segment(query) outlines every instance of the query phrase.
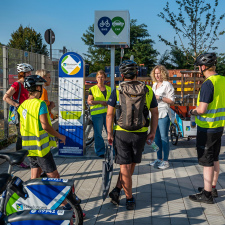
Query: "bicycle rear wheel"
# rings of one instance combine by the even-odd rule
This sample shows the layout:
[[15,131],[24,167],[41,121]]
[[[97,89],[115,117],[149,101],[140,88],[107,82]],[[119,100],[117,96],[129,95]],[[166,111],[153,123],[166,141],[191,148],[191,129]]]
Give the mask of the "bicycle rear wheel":
[[88,125],[87,126],[87,127],[85,131],[85,134],[86,146],[91,145],[94,140],[94,132],[93,123],[92,122]]
[[70,205],[71,205],[73,212],[73,216],[72,221],[73,219],[73,225],[83,225],[83,212],[81,207],[80,204],[73,204],[68,198],[67,200]]
[[171,141],[173,145],[177,145],[178,141],[178,135],[176,130],[176,126],[173,124],[171,124],[170,127],[170,133]]

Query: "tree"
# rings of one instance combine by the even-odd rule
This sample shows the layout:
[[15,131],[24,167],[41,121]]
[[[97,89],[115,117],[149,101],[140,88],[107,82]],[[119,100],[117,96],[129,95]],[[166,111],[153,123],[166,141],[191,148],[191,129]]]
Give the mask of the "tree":
[[[138,64],[145,64],[149,69],[153,67],[157,61],[156,56],[157,58],[158,53],[153,47],[154,41],[148,37],[150,36],[147,30],[147,25],[143,24],[137,25],[137,20],[131,20],[130,27],[130,48],[124,49],[124,59],[130,59],[130,56],[133,55],[135,60]],[[88,27],[88,30],[83,35],[82,40],[84,41],[85,45],[89,46],[86,54],[85,60],[90,66],[90,72],[93,72],[102,69],[104,70],[106,66],[110,65],[110,51],[107,49],[95,46],[94,43],[94,25]],[[120,49],[116,49],[115,54],[115,65],[120,65]]]
[[185,54],[180,48],[172,46],[170,51],[166,50],[159,60],[159,64],[165,65],[164,66],[168,69],[193,69],[193,66],[190,64],[188,62]]
[[21,24],[20,26],[16,31],[11,34],[11,38],[8,44],[8,46],[13,48],[20,49],[26,51],[37,53],[41,54],[48,55],[47,47],[46,45],[42,43],[42,38],[41,34],[36,32],[33,28],[27,27],[23,28],[23,27]]
[[223,53],[224,54],[220,54],[217,60],[216,70],[218,74],[225,76],[225,54]]
[[[185,55],[189,61],[189,62],[193,64],[193,62],[200,53],[206,52],[210,50],[215,50],[216,48],[214,44],[219,38],[219,36],[224,34],[224,31],[219,31],[219,27],[220,23],[224,18],[225,14],[223,14],[217,19],[216,13],[216,9],[219,0],[214,0],[214,6],[211,5],[212,0],[176,0],[178,7],[177,13],[171,11],[170,8],[169,2],[167,2],[166,7],[163,8],[164,13],[160,12],[161,13],[157,15],[162,18],[166,23],[170,24],[175,31],[178,38],[174,37],[174,41],[172,43],[160,35],[159,36],[160,41],[164,42],[165,44],[175,48],[178,47],[178,39],[180,44],[180,48],[184,51]],[[187,43],[184,42],[187,41]]]

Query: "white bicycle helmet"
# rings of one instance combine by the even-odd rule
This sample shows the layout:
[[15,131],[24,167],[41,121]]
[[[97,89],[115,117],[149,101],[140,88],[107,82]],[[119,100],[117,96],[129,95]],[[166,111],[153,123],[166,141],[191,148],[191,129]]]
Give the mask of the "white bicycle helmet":
[[17,71],[18,73],[23,72],[27,72],[35,70],[34,69],[30,64],[24,63],[20,63],[22,64],[17,64]]

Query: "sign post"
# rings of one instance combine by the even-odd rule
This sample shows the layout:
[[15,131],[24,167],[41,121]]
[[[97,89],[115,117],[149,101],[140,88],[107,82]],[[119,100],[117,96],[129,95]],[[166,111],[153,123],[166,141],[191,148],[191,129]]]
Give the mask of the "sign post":
[[111,90],[115,89],[114,88],[115,65],[115,48],[116,46],[122,48],[129,48],[130,44],[130,18],[129,11],[95,11],[94,35],[94,44],[97,46],[103,47],[112,49],[111,50]]
[[52,45],[55,41],[55,36],[54,32],[50,29],[49,29],[45,31],[45,39],[48,44],[50,44],[50,58],[52,61]]
[[74,52],[68,52],[61,57],[59,61],[59,124],[59,133],[60,133],[66,136],[66,144],[59,143],[59,155],[65,155],[82,156],[85,154],[84,149],[85,149],[84,132],[83,126],[84,122],[85,91],[84,87],[85,67],[84,62],[81,56]]

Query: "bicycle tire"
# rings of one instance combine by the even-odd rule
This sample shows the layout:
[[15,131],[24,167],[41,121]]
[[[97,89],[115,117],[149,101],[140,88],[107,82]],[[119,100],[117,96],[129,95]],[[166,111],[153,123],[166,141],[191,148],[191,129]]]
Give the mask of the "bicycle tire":
[[177,145],[178,141],[178,136],[176,132],[176,128],[174,124],[171,124],[170,127],[170,132],[171,142],[173,145]]
[[73,225],[83,225],[83,212],[81,207],[80,204],[75,204],[67,198],[66,201],[67,199],[67,201],[71,206],[74,213],[72,214],[75,215],[75,218],[73,218]]
[[[86,146],[88,146],[92,144],[94,140],[94,129],[92,121],[91,124],[88,125],[86,129],[89,129],[89,131],[86,138]],[[91,134],[91,136],[88,135]]]

